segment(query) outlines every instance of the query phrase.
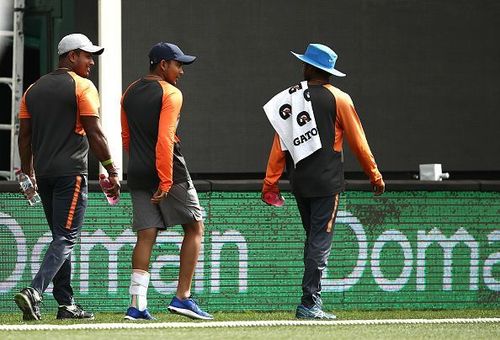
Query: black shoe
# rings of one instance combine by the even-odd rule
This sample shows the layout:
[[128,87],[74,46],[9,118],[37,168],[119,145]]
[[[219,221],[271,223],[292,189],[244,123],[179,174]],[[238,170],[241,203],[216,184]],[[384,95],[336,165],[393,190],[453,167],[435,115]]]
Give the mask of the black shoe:
[[23,320],[27,321],[32,320],[41,320],[40,303],[42,300],[42,298],[38,291],[30,287],[28,287],[23,289],[18,293],[14,296],[14,300],[18,307],[22,310],[23,314]]
[[56,318],[59,319],[86,319],[93,320],[94,318],[94,314],[90,312],[84,311],[80,305],[76,305],[66,306],[59,306],[58,308],[58,312]]

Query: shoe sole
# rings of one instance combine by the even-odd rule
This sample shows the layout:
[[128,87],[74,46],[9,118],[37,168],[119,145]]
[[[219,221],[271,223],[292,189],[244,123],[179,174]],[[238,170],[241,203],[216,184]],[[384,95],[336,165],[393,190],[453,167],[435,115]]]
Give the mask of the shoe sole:
[[309,320],[334,320],[337,318],[335,317],[320,317],[300,315],[296,315],[297,320],[298,319]]
[[152,321],[156,320],[155,318],[151,319],[139,318],[135,318],[131,316],[125,315],[124,318],[125,320],[134,321]]
[[57,320],[94,320],[95,318],[95,316],[94,316],[87,318],[71,317],[56,317]]
[[326,320],[324,321],[331,320],[336,320],[336,318],[330,318],[332,317],[327,318],[323,317],[310,317],[296,316],[297,319],[306,320]]
[[134,321],[141,320],[136,318],[135,318],[131,316],[125,315],[124,318],[125,320]]
[[176,307],[172,306],[168,306],[168,308],[167,309],[172,313],[185,316],[190,318],[193,319],[209,320],[213,320],[213,317],[207,317],[199,315],[194,312],[189,310]]
[[14,298],[15,302],[19,308],[20,308],[23,313],[23,320],[28,321],[36,320],[40,320],[42,318],[40,318],[34,313],[32,304],[31,303],[28,298],[23,294],[19,293],[14,296]]

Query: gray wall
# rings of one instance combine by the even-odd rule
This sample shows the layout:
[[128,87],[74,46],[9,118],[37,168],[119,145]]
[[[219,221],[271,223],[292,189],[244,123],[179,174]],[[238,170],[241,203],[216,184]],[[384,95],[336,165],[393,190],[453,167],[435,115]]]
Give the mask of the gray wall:
[[[500,143],[498,139],[500,92],[500,45],[497,40],[500,29],[500,3],[496,0],[342,0],[338,1],[260,0],[163,1],[122,0],[124,87],[147,71],[147,54],[151,46],[158,41],[176,42],[185,52],[199,56],[195,63],[185,67],[185,77],[178,83],[185,97],[179,131],[185,156],[191,171],[197,173],[247,173],[264,171],[273,132],[261,108],[268,99],[284,88],[302,79],[302,65],[288,51],[303,52],[309,42],[320,42],[330,46],[339,54],[338,68],[349,75],[344,79],[335,78],[332,83],[350,94],[354,101],[380,168],[384,171],[416,171],[419,163],[442,163],[446,171],[500,171]],[[360,171],[359,167],[352,155],[347,154],[346,171]]]

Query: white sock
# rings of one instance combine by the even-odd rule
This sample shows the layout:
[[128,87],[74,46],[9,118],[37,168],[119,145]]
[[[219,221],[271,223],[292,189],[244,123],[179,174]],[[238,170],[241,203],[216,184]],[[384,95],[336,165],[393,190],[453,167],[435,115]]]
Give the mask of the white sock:
[[144,311],[147,307],[147,291],[149,283],[150,275],[148,272],[141,270],[137,269],[133,269],[133,272],[131,276],[131,282],[129,290],[131,297],[131,306],[136,308],[140,311]]

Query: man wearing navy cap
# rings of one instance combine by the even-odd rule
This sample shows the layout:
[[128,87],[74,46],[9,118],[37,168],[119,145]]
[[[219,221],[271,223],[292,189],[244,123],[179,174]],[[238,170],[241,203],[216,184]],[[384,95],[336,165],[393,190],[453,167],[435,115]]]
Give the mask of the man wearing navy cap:
[[129,159],[127,177],[133,205],[133,228],[137,233],[137,241],[132,254],[132,271],[130,288],[131,302],[125,316],[127,320],[154,320],[147,308],[147,292],[150,276],[149,271],[150,257],[159,231],[175,225],[183,225],[184,236],[180,253],[179,276],[176,294],[168,307],[169,311],[196,319],[213,319],[211,315],[201,310],[191,296],[191,284],[197,262],[204,229],[201,208],[198,197],[180,149],[180,141],[176,134],[183,98],[181,91],[176,86],[177,82],[184,73],[183,66],[193,63],[197,57],[184,54],[178,46],[170,43],[161,42],[153,46],[149,53],[149,74],[133,82],[126,90],[122,97],[121,106],[122,137],[124,148],[129,152]]
[[[327,46],[320,44],[310,44],[304,54],[291,53],[304,63],[304,79],[307,83],[307,91],[304,91],[304,100],[311,102],[315,120],[300,121],[299,125],[316,123],[321,143],[321,147],[295,164],[289,151],[283,151],[282,144],[287,145],[287,134],[275,134],[262,191],[262,198],[266,203],[271,204],[266,198],[271,193],[280,197],[278,182],[286,167],[294,196],[296,200],[306,235],[304,250],[304,270],[302,284],[302,299],[296,310],[296,317],[302,319],[336,319],[335,315],[322,311],[321,286],[321,278],[330,253],[333,231],[339,200],[339,195],[344,189],[343,159],[342,155],[343,137],[346,137],[351,149],[357,157],[365,172],[370,179],[375,195],[384,193],[385,185],[371,152],[353,103],[349,95],[330,84],[331,75],[342,77],[346,75],[335,68],[337,54]],[[291,114],[279,117],[279,110],[276,110],[277,121],[295,116],[293,105],[290,109]],[[288,143],[292,148],[313,140],[305,137],[297,139],[300,143]],[[302,87],[302,83],[289,89],[291,94]]]

